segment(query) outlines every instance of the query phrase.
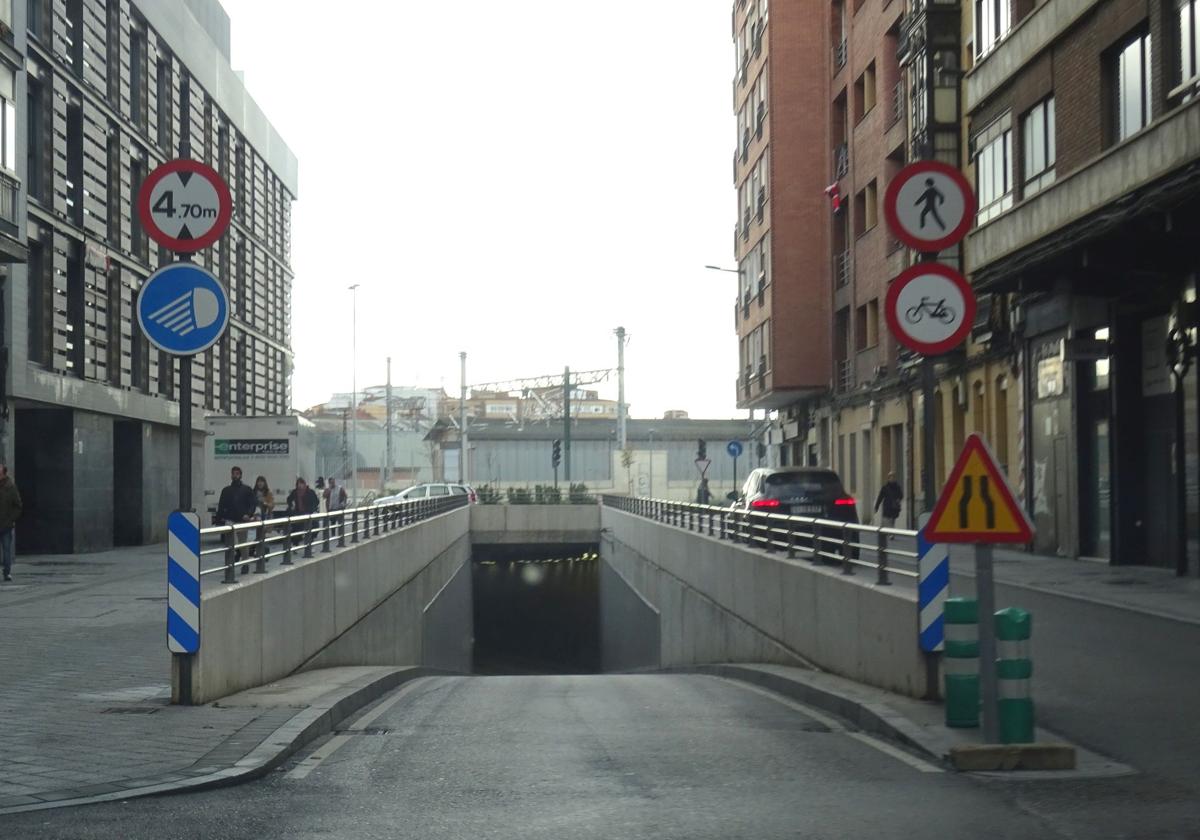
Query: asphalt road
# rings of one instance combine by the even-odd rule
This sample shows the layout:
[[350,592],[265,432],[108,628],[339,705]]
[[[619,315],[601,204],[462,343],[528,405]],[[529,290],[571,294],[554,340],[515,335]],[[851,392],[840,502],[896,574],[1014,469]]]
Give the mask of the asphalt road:
[[919,760],[826,724],[791,704],[732,682],[694,675],[450,677],[423,679],[365,711],[352,734],[330,736],[268,779],[237,788],[0,818],[0,836],[18,838],[288,838],[523,838],[756,838],[1051,838],[1065,836],[1041,818],[1016,808],[1004,791],[923,765]]

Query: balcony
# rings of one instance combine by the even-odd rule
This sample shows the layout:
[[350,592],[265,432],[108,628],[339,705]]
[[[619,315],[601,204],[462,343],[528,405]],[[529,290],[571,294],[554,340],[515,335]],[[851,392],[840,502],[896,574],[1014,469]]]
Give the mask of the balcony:
[[836,288],[841,288],[848,285],[850,278],[850,255],[849,250],[846,250],[834,255],[833,268],[833,272]]
[[28,255],[28,250],[20,235],[20,222],[24,207],[20,199],[21,181],[0,170],[0,263],[24,263]]
[[847,46],[847,42],[844,37],[838,44],[834,46],[832,53],[834,70],[835,75],[846,64],[848,51]]
[[835,180],[845,177],[848,173],[848,165],[849,161],[848,144],[842,141],[834,150],[834,169],[833,176]]

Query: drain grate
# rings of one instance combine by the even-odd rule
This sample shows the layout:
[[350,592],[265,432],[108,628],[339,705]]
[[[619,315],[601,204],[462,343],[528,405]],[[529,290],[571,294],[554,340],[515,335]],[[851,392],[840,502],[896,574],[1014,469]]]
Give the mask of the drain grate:
[[156,707],[109,707],[101,711],[101,714],[153,714],[160,710]]

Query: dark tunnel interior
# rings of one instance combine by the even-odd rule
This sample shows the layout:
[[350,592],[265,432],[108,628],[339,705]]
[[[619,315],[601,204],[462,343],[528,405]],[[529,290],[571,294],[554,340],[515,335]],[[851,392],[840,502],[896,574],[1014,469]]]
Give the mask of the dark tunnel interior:
[[476,546],[473,551],[472,568],[474,635],[474,674],[583,674],[600,672],[600,653],[598,545]]

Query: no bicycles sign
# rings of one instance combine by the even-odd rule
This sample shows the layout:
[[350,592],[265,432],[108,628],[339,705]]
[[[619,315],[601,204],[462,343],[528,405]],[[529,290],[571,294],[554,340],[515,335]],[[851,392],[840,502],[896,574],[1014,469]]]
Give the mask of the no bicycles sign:
[[960,273],[940,263],[928,262],[914,265],[895,278],[889,287],[885,303],[885,316],[891,332],[903,345],[916,352],[929,356],[948,352],[964,340],[974,321],[976,301],[970,286]]

